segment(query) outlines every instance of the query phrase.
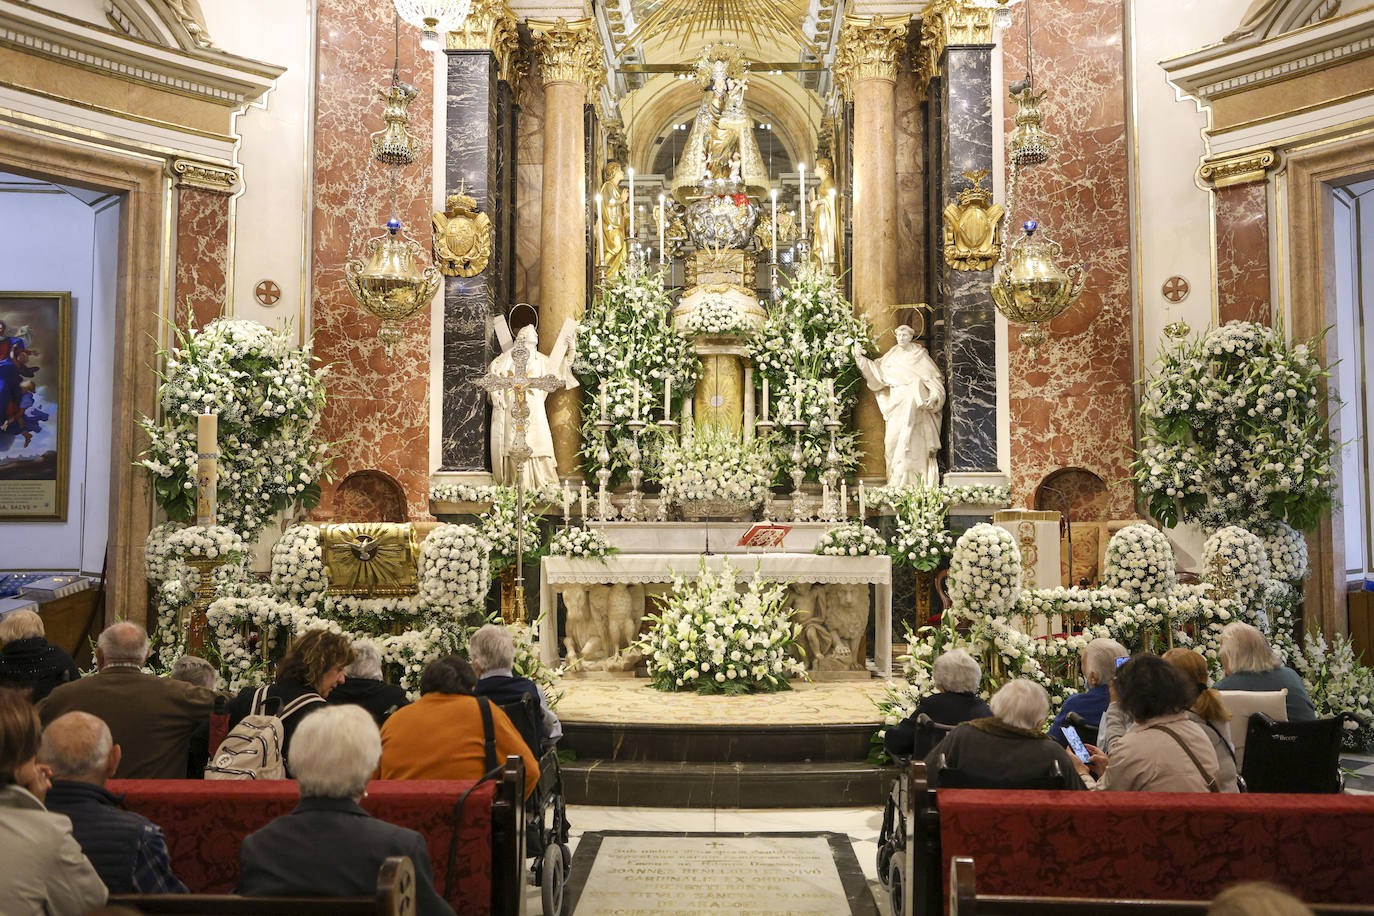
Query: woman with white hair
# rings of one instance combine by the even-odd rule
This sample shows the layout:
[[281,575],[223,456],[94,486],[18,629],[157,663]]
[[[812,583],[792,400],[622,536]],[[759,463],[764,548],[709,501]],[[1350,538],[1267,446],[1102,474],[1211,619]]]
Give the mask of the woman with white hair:
[[932,678],[936,692],[924,697],[909,716],[885,731],[884,746],[888,753],[897,756],[909,756],[918,753],[924,756],[931,748],[916,748],[918,718],[924,715],[938,725],[954,726],[973,719],[989,717],[994,715],[987,704],[977,693],[981,680],[981,669],[977,661],[965,649],[955,648],[937,657],[932,667]]
[[401,687],[383,681],[380,652],[374,643],[364,638],[352,642],[355,660],[344,669],[345,680],[330,693],[325,702],[332,704],[349,704],[359,706],[370,712],[379,729],[393,712],[409,703],[409,697]]
[[1043,727],[1049,712],[1049,697],[1042,686],[1028,679],[1015,679],[1002,686],[990,700],[992,717],[974,719],[959,725],[925,757],[928,778],[932,786],[937,785],[940,765],[959,771],[964,780],[996,788],[1013,789],[1035,787],[1054,774],[1056,763],[1068,790],[1085,788],[1069,754],[1044,734]]
[[1128,657],[1130,652],[1117,641],[1109,638],[1100,637],[1090,641],[1084,650],[1082,662],[1087,691],[1066,698],[1049,731],[1050,737],[1061,745],[1068,744],[1062,730],[1067,715],[1075,712],[1082,716],[1086,723],[1094,727],[1100,727],[1100,722],[1110,703],[1109,686],[1117,667],[1117,659]]
[[[470,660],[478,679],[473,694],[487,697],[502,707],[521,702],[522,695],[530,695],[540,712],[540,743],[558,740],[562,735],[561,722],[552,711],[542,690],[531,679],[514,674],[514,643],[512,634],[506,627],[494,624],[486,624],[475,632],[468,643]],[[535,754],[542,752],[542,747],[534,747]]]
[[359,805],[382,753],[378,727],[366,711],[356,706],[348,705],[321,709],[300,722],[292,741],[292,771],[299,784],[299,806],[244,839],[239,852],[240,868],[237,892],[247,896],[299,896],[322,897],[367,896],[375,895],[378,872],[387,856],[408,856],[414,864],[416,912],[425,916],[453,916],[453,911],[435,890],[426,839],[418,832],[377,820]]
[[1283,665],[1281,660],[1272,650],[1262,632],[1252,625],[1234,620],[1222,629],[1219,655],[1225,676],[1214,685],[1217,690],[1266,691],[1287,690],[1286,705],[1289,721],[1310,721],[1316,718],[1315,709],[1300,676],[1292,669]]
[[45,638],[45,628],[41,617],[33,611],[18,609],[0,618],[0,641],[3,645],[0,655],[0,686],[21,691],[35,704],[42,700],[58,685],[79,679],[80,673],[70,655],[62,647],[49,643]]

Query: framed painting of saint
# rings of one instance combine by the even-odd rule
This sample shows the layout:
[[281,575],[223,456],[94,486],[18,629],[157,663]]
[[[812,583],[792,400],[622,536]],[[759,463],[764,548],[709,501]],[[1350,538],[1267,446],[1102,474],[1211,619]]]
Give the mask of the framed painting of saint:
[[0,521],[66,521],[71,440],[72,362],[71,358],[71,292],[0,292]]

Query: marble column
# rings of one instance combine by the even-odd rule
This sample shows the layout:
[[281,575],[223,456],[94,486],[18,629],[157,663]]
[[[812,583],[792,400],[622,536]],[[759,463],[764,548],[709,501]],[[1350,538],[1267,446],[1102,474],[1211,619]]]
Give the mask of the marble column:
[[[991,11],[964,6],[956,1],[933,4],[925,16],[918,67],[927,77],[934,202],[929,219],[939,221],[946,205],[958,202],[960,192],[970,187],[965,171],[985,170],[990,173],[1001,166],[993,160]],[[994,306],[989,293],[992,270],[957,271],[939,254],[933,258],[932,278],[936,312],[942,326],[940,359],[946,372],[947,406],[945,437],[946,472],[957,482],[961,475],[998,473],[997,435],[996,326]],[[937,222],[931,226],[930,237],[936,238],[943,229]]]
[[446,276],[444,287],[443,380],[441,470],[445,472],[488,472],[486,394],[472,382],[484,372],[498,351],[491,322],[509,309],[509,275],[513,249],[507,212],[513,208],[507,178],[511,165],[507,156],[511,123],[509,80],[519,52],[515,17],[502,0],[478,0],[461,29],[448,34],[445,158],[445,198],[461,193],[472,199],[478,212],[485,215],[491,224],[491,254],[484,268],[472,276]]
[[[834,67],[846,97],[853,103],[854,133],[852,154],[853,172],[853,224],[852,287],[855,312],[870,322],[880,350],[892,345],[897,297],[896,82],[898,56],[904,51],[908,20],[901,16],[845,17]],[[859,475],[872,480],[885,480],[884,423],[873,393],[862,387],[854,417],[863,456]]]
[[[542,251],[539,349],[548,353],[566,320],[579,318],[585,308],[587,292],[586,180],[584,106],[589,93],[595,91],[606,76],[602,51],[591,19],[528,20],[544,83],[545,105],[541,242]],[[579,474],[581,390],[554,391],[546,403],[559,475],[564,477]]]

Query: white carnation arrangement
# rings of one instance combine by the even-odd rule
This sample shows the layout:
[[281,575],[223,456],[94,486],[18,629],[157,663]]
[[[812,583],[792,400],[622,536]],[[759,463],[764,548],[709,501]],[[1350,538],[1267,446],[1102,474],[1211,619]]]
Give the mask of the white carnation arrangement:
[[1309,556],[1307,542],[1303,533],[1282,522],[1277,522],[1258,530],[1270,563],[1271,574],[1274,578],[1295,586],[1306,578],[1309,570]]
[[145,576],[149,581],[161,583],[180,577],[185,574],[185,566],[169,548],[168,543],[170,536],[186,526],[184,522],[170,521],[153,527],[146,538],[144,551],[145,565]]
[[693,690],[703,694],[719,693],[729,695],[790,689],[788,678],[804,676],[804,665],[793,656],[798,630],[786,601],[787,585],[753,576],[742,596],[736,589],[736,572],[727,560],[719,574],[712,572],[703,561],[696,581],[688,584],[682,576],[675,579],[673,592],[657,615],[652,616],[649,633],[636,645],[645,656],[654,687],[667,691]]
[[1219,588],[1223,585],[1217,579],[1229,579],[1232,599],[1246,612],[1253,613],[1263,607],[1264,588],[1271,572],[1268,553],[1259,537],[1246,529],[1236,526],[1227,526],[1212,534],[1205,542],[1201,559],[1204,578]]
[[730,335],[751,336],[754,332],[749,319],[741,310],[734,299],[719,293],[711,293],[703,297],[684,321],[679,324],[678,332],[689,336]]
[[679,508],[687,504],[726,501],[746,507],[758,507],[766,499],[773,473],[768,450],[758,439],[746,443],[740,436],[712,427],[704,427],[683,442],[671,442],[663,448],[664,468],[661,480],[663,497]]
[[271,553],[270,582],[276,594],[293,603],[305,606],[313,605],[324,596],[328,584],[319,537],[321,532],[317,526],[302,524],[289,527],[273,546]]
[[221,318],[188,335],[178,332],[178,348],[158,353],[165,365],[159,390],[160,421],[145,417],[139,423],[151,440],[139,463],[149,475],[157,503],[173,520],[190,521],[196,513],[197,415],[217,414],[220,454],[217,492],[219,521],[252,542],[279,511],[296,506],[312,509],[320,500],[320,483],[326,472],[325,446],[316,433],[325,397],[322,369],[308,346],[295,347],[285,330],[277,331],[251,321]]
[[433,529],[420,544],[417,601],[428,610],[460,614],[474,611],[483,603],[490,586],[491,575],[490,562],[492,546],[482,531],[468,525],[444,524]]
[[166,539],[167,550],[172,555],[184,561],[197,560],[220,560],[225,563],[236,564],[244,557],[245,547],[243,539],[232,529],[222,525],[206,526],[187,526],[168,535]]
[[599,530],[580,526],[567,526],[557,531],[550,540],[548,551],[549,555],[570,558],[603,559],[619,552]]
[[1022,573],[1021,556],[1013,536],[1003,528],[985,522],[970,527],[956,542],[951,560],[947,582],[953,609],[967,614],[1002,617],[1010,613],[1019,596]]
[[1163,532],[1147,524],[1134,524],[1121,529],[1113,535],[1108,544],[1102,584],[1105,588],[1122,590],[1128,593],[1130,602],[1138,603],[1148,596],[1166,596],[1172,591],[1177,579],[1175,558],[1171,543]]
[[888,548],[887,543],[877,531],[860,523],[853,523],[829,529],[818,540],[813,552],[818,555],[833,556],[877,556],[886,555]]

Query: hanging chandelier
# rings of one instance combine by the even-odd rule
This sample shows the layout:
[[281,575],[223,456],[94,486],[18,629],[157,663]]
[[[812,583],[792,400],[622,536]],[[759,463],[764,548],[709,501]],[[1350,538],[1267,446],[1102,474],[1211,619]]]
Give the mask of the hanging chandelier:
[[441,34],[460,28],[471,8],[471,0],[393,0],[397,13],[407,23],[422,30],[421,48],[432,52],[443,48]]

